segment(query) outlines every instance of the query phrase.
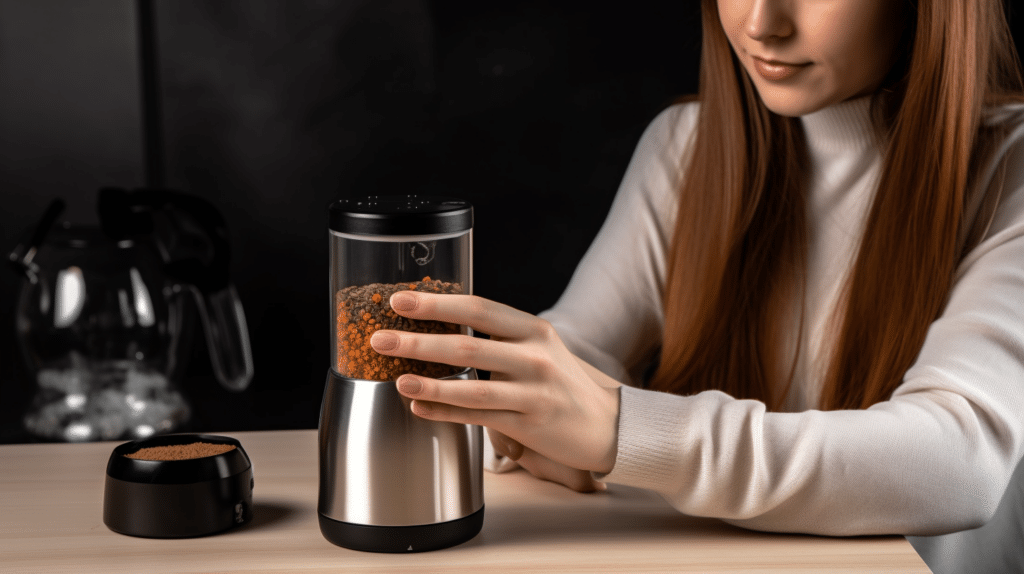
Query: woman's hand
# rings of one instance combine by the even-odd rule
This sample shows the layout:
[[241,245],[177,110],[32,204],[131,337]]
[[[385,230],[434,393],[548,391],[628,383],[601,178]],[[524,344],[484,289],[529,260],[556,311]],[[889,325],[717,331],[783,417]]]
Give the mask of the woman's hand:
[[565,466],[524,447],[517,442],[492,429],[487,429],[489,437],[496,453],[518,462],[519,466],[526,470],[535,477],[560,484],[578,492],[587,492],[602,491],[608,489],[604,483],[594,480],[590,472]]
[[[480,369],[492,372],[491,380],[432,379],[416,375],[401,375],[396,382],[399,393],[412,399],[411,412],[426,419],[480,425],[495,430],[525,447],[520,464],[530,451],[568,469],[610,473],[616,457],[619,400],[618,383],[591,367],[586,369],[564,345],[547,321],[498,303],[474,296],[434,294],[402,291],[391,296],[391,308],[401,315],[415,320],[434,320],[465,325],[491,336],[490,341],[463,335],[438,335],[389,330],[376,331],[370,340],[374,350],[381,354]],[[538,472],[543,472],[541,459],[529,456],[526,465],[533,459]]]

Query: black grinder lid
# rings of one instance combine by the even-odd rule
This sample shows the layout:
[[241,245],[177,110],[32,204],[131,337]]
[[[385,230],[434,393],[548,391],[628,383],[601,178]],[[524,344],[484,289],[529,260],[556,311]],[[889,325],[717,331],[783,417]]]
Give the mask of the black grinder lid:
[[352,199],[341,199],[329,205],[329,227],[332,231],[349,234],[373,236],[406,235],[429,235],[458,233],[470,230],[473,225],[473,208],[468,202],[456,198],[433,196],[406,195],[402,196],[374,196]]

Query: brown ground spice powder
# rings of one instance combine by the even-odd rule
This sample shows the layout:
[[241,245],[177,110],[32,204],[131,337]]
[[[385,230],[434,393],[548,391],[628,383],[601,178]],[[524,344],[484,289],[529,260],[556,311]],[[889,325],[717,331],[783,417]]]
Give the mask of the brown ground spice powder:
[[418,282],[391,284],[374,284],[347,287],[336,293],[337,345],[336,370],[341,376],[367,380],[392,381],[402,374],[412,373],[432,378],[442,378],[456,374],[465,368],[442,364],[380,355],[370,347],[370,338],[375,331],[381,329],[440,334],[459,334],[460,325],[436,321],[417,321],[400,316],[390,307],[390,296],[397,291],[412,290],[431,293],[462,294],[462,284],[432,280],[429,276]]
[[159,446],[143,448],[133,453],[124,456],[135,459],[161,461],[186,460],[213,456],[236,449],[236,445],[226,444],[219,444],[199,442],[188,444]]

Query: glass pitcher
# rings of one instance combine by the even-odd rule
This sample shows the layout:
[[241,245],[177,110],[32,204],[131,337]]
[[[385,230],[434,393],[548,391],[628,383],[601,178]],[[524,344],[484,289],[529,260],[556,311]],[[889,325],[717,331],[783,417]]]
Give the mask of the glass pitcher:
[[226,389],[245,390],[253,375],[253,365],[243,310],[233,286],[227,281],[226,233],[218,213],[206,202],[184,194],[159,190],[142,190],[130,193],[115,189],[100,190],[100,227],[53,225],[64,206],[60,200],[53,201],[29,239],[12,251],[10,259],[24,276],[16,314],[17,340],[37,389],[24,420],[25,429],[38,438],[71,442],[135,439],[176,430],[189,419],[190,408],[178,389],[179,361],[191,322],[184,297],[194,298],[205,332],[215,376]]

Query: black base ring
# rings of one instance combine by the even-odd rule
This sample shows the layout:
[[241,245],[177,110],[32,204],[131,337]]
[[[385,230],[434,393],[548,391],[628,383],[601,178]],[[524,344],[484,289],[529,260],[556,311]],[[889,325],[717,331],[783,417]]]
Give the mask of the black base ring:
[[423,552],[451,547],[468,541],[479,533],[483,525],[484,507],[465,517],[451,521],[433,524],[406,526],[379,526],[355,524],[334,520],[318,513],[320,529],[326,539],[336,545],[350,549],[369,552],[398,553]]

